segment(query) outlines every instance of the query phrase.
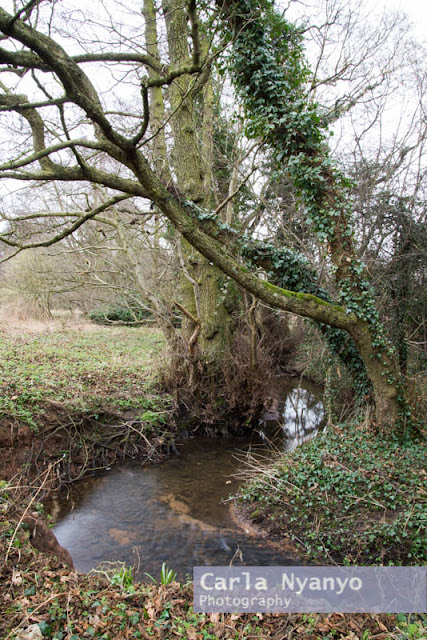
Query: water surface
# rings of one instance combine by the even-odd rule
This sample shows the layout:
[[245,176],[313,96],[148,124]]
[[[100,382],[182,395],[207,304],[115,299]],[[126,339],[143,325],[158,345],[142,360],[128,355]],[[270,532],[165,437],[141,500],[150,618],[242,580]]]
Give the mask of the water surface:
[[[137,567],[136,574],[141,578],[148,573],[158,578],[162,563],[175,570],[181,580],[192,573],[193,565],[222,565],[230,563],[252,565],[279,565],[302,564],[298,557],[258,537],[250,535],[233,520],[228,497],[239,491],[239,482],[234,475],[242,465],[242,454],[249,450],[264,457],[269,455],[268,448],[257,439],[215,439],[197,437],[178,445],[180,454],[157,465],[142,466],[135,461],[83,480],[76,484],[68,494],[61,493],[53,499],[50,509],[58,523],[54,528],[54,532],[62,546],[69,550],[78,571],[87,572],[103,561],[122,561]],[[293,448],[299,442],[316,432],[323,420],[323,408],[307,389],[291,390],[276,408],[279,416],[284,416],[287,422],[272,420],[273,411],[260,424],[260,431],[264,441],[272,439],[283,449]]]

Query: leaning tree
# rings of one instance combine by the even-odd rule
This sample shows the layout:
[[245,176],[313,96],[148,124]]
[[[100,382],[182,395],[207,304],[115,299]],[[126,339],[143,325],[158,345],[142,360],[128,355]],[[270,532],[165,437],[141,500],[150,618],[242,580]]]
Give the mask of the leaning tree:
[[[373,399],[378,424],[397,426],[407,414],[394,350],[385,337],[364,266],[358,260],[354,244],[349,182],[330,156],[327,143],[328,118],[307,95],[309,72],[304,57],[301,31],[277,13],[269,0],[218,0],[215,6],[175,0],[163,0],[164,23],[158,25],[153,0],[144,0],[143,22],[123,13],[97,22],[83,5],[31,0],[19,9],[11,2],[10,12],[0,8],[0,65],[6,81],[0,84],[0,107],[7,134],[0,140],[4,154],[0,169],[2,180],[23,181],[31,185],[67,183],[103,185],[105,196],[104,202],[74,211],[49,235],[27,241],[15,235],[10,225],[3,231],[1,240],[8,248],[7,258],[29,246],[48,246],[77,231],[87,221],[111,210],[119,212],[124,201],[144,200],[164,216],[181,239],[186,266],[181,284],[181,306],[188,322],[189,346],[194,335],[214,354],[228,347],[229,310],[221,293],[222,273],[265,304],[314,320],[334,351],[344,360],[356,379],[360,394]],[[278,171],[286,172],[300,201],[303,214],[326,248],[329,268],[335,282],[336,297],[323,289],[307,260],[288,247],[259,242],[239,229],[238,220],[224,218],[224,210],[235,195],[233,191],[218,205],[215,201],[211,166],[213,162],[212,135],[214,107],[212,67],[217,57],[225,58],[232,82],[243,104],[247,136],[263,140]],[[35,200],[30,210],[17,217],[22,221],[37,220],[41,223],[53,213],[39,210]],[[120,20],[127,18],[127,30],[121,33]],[[168,64],[162,63],[167,50]]]

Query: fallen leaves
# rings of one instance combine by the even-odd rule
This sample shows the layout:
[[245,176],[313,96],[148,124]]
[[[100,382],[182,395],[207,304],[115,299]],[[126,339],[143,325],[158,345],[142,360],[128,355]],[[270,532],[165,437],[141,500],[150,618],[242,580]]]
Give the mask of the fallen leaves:
[[[137,637],[147,640],[170,640],[181,638],[189,640],[203,640],[208,637],[217,640],[234,640],[238,638],[268,639],[297,638],[301,640],[319,640],[332,637],[336,640],[360,640],[364,638],[382,640],[391,639],[396,620],[393,616],[360,614],[351,615],[337,614],[324,615],[274,614],[228,614],[220,613],[198,614],[193,611],[193,595],[191,585],[144,585],[135,583],[135,591],[131,593],[120,591],[100,575],[82,575],[66,568],[55,560],[33,550],[25,539],[20,554],[14,554],[7,565],[0,568],[0,608],[8,613],[0,621],[0,636],[7,638],[13,628],[19,640],[40,640],[36,627],[43,624],[52,636],[60,632],[64,640],[70,640],[73,634],[83,639],[103,636],[117,640],[133,640]],[[5,542],[0,536],[0,555]]]
[[11,582],[13,586],[18,586],[22,584],[22,576],[20,572],[19,572],[15,569],[13,569]]

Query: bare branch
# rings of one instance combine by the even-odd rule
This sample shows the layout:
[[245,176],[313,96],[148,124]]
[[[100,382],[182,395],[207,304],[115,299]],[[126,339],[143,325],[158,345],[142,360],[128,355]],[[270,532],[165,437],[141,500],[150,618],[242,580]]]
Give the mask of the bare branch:
[[[20,168],[41,160],[54,153],[62,150],[80,146],[86,148],[101,151],[105,150],[105,147],[100,143],[93,143],[84,139],[78,139],[72,140],[70,139],[44,148],[37,152],[18,160],[8,162],[0,165],[0,171],[16,169]],[[62,166],[51,163],[50,168],[62,169]]]
[[57,42],[27,25],[23,21],[17,20],[11,24],[11,16],[0,7],[0,31],[14,38],[36,53],[59,78],[63,84],[67,97],[77,105],[81,107],[99,128],[105,137],[120,148],[129,149],[130,145],[129,141],[114,130],[103,112],[97,92],[88,78],[73,60]]
[[189,0],[187,7],[188,9],[188,15],[190,20],[191,26],[191,35],[193,46],[193,64],[196,68],[200,65],[201,53],[200,41],[199,30],[199,21],[196,8],[196,0]]
[[123,195],[112,198],[103,204],[80,216],[78,220],[73,223],[70,227],[64,229],[62,232],[55,235],[47,240],[38,242],[32,242],[25,244],[10,240],[0,235],[0,240],[9,246],[17,248],[21,251],[29,248],[46,247],[53,245],[73,233],[88,220],[105,211],[116,204],[132,197],[128,195]]
[[30,16],[34,8],[43,2],[45,0],[30,0],[20,11],[16,13],[13,17],[11,21],[11,25],[22,16],[24,16],[24,19],[28,19]]
[[248,174],[235,190],[224,199],[222,203],[217,207],[215,211],[215,215],[218,215],[227,204],[232,201],[235,197],[242,189],[253,174],[259,167],[254,166]]
[[34,149],[39,158],[40,165],[43,170],[49,171],[54,165],[46,153],[45,134],[45,128],[44,121],[38,113],[36,109],[30,108],[22,109],[21,105],[29,102],[25,95],[0,95],[0,104],[9,108],[10,110],[14,110],[25,118],[30,125],[32,132]]

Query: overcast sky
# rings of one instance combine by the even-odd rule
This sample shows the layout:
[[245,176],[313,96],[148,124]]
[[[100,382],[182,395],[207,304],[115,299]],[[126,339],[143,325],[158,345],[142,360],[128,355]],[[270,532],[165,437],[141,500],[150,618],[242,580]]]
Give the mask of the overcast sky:
[[[427,45],[427,4],[426,0],[382,0],[383,6],[401,10],[406,13],[413,23],[417,35],[417,39]],[[374,0],[372,0],[375,5],[378,3]]]

